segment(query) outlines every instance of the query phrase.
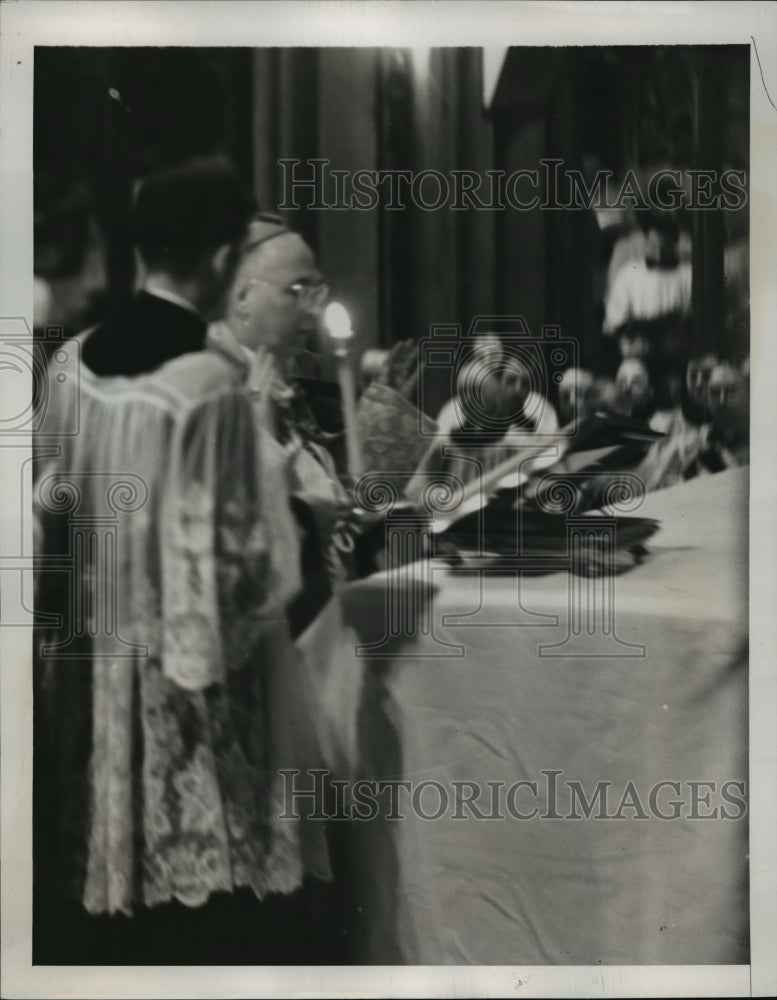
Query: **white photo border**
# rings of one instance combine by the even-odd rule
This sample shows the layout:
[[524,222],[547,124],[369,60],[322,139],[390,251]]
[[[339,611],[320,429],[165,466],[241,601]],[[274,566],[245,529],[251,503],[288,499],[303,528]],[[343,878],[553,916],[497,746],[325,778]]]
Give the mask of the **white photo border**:
[[[220,0],[109,2],[102,0],[9,0],[0,5],[0,301],[0,317],[25,317],[31,326],[33,290],[32,202],[33,58],[35,45],[316,46],[448,46],[550,45],[750,44],[751,48],[751,162],[750,187],[752,436],[750,506],[750,830],[751,966],[461,968],[457,967],[320,968],[46,967],[30,966],[32,792],[31,634],[25,629],[0,629],[2,731],[2,995],[15,997],[408,996],[765,996],[777,993],[777,953],[773,945],[777,924],[777,745],[774,722],[777,705],[777,672],[773,667],[777,638],[777,531],[776,396],[770,384],[777,373],[777,32],[777,5],[753,2],[637,2],[633,3],[539,2],[263,2]],[[20,539],[19,500],[6,491],[0,509],[0,553],[30,551],[31,537]],[[17,481],[29,448],[0,448],[0,483]],[[21,376],[10,389],[28,400],[30,383]]]

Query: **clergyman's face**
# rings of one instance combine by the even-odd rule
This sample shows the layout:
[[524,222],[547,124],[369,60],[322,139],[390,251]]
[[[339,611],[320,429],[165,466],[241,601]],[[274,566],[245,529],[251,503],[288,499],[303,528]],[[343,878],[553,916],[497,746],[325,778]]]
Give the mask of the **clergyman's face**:
[[322,279],[312,251],[299,235],[289,232],[268,240],[246,254],[239,266],[230,295],[227,314],[229,324],[238,340],[251,350],[263,346],[280,360],[295,355],[302,345],[300,333],[321,305],[311,306],[300,293],[301,288],[320,285]]

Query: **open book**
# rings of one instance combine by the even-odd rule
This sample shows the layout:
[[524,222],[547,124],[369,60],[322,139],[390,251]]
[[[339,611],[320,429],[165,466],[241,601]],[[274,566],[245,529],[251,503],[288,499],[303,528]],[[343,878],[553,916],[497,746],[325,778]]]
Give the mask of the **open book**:
[[[633,495],[637,507],[641,488],[638,479],[629,473],[639,462],[652,442],[662,436],[640,421],[598,413],[574,427],[564,428],[555,438],[533,442],[528,434],[509,458],[481,472],[464,485],[455,509],[434,515],[432,526],[441,552],[454,557],[456,551],[493,553],[506,565],[514,558],[540,557],[537,569],[541,571],[541,556],[568,551],[571,517],[579,531],[581,517],[599,518],[589,539],[588,571],[594,573],[619,571],[633,564],[634,558],[604,559],[605,549],[614,548],[637,559],[641,554],[641,543],[659,529],[656,520],[620,514],[613,498]],[[428,464],[410,483],[405,494],[409,502],[418,504],[433,475]],[[437,445],[440,482],[444,481],[447,445]],[[601,519],[607,517],[607,532]]]

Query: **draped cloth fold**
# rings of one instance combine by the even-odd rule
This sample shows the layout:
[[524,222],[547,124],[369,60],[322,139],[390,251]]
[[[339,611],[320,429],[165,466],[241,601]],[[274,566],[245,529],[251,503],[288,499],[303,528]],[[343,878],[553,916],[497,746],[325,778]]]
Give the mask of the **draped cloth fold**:
[[[50,393],[43,434],[58,434],[77,418],[78,433],[56,438],[58,453],[46,459],[36,481],[35,515],[39,533],[36,593],[39,609],[62,612],[63,626],[39,631],[35,706],[45,743],[37,748],[36,779],[45,761],[52,773],[44,779],[56,801],[58,884],[93,913],[122,913],[174,899],[196,907],[214,893],[249,886],[257,896],[296,890],[305,874],[330,878],[322,830],[302,819],[285,818],[283,769],[321,766],[298,654],[289,635],[283,605],[300,585],[299,540],[288,502],[288,459],[256,421],[241,368],[214,350],[185,355],[140,378],[95,378],[78,364],[75,350],[71,368]],[[52,556],[71,560],[70,574],[50,571]]]

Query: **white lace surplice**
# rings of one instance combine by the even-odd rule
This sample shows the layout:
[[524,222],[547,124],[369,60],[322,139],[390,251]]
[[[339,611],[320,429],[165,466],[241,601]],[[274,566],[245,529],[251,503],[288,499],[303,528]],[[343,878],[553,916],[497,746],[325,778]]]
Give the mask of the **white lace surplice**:
[[[288,502],[286,457],[255,423],[250,400],[240,388],[241,370],[213,351],[183,356],[142,379],[95,379],[85,370],[54,392],[47,417],[50,431],[65,425],[78,406],[80,429],[39,477],[38,494],[80,496],[70,513],[55,512],[51,500],[39,502],[36,515],[43,529],[43,555],[50,536],[79,524],[88,526],[80,575],[86,618],[73,648],[91,668],[91,752],[86,777],[88,822],[63,879],[91,912],[131,912],[136,904],[152,905],[175,898],[190,905],[202,904],[210,893],[248,886],[258,895],[295,890],[305,873],[329,878],[322,831],[293,819],[282,819],[284,783],[279,769],[320,767],[298,655],[289,637],[283,606],[299,585],[299,542]],[[71,678],[64,661],[50,660],[45,667],[50,694]],[[58,720],[61,728],[80,723]]]

